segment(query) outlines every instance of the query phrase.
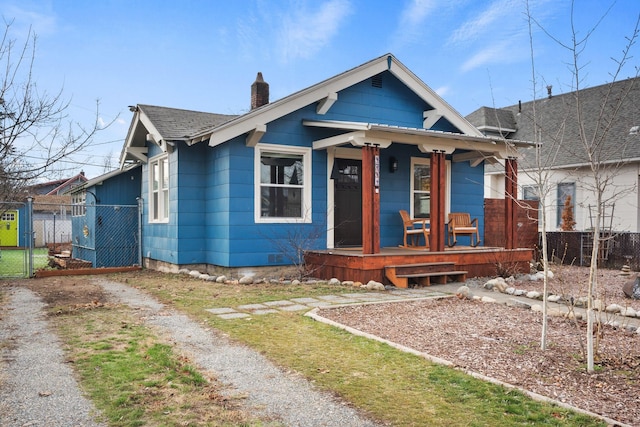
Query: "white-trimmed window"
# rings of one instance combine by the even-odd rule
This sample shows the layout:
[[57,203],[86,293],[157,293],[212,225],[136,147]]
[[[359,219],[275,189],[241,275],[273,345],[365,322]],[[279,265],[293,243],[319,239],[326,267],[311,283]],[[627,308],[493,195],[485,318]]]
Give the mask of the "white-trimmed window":
[[[430,218],[430,205],[431,181],[430,158],[413,157],[411,160],[411,213],[412,218]],[[450,165],[448,161],[446,163],[446,180],[445,187],[446,191],[445,200],[445,214],[449,213],[450,199]]]
[[575,219],[576,191],[576,184],[573,182],[566,183],[557,183],[557,207],[556,217],[557,227],[560,227],[562,223],[562,213],[565,207],[564,206],[567,197],[571,197],[571,200],[573,215]]
[[86,216],[86,191],[79,191],[72,194],[72,216]]
[[255,180],[256,184],[255,205],[255,216],[256,222],[311,222],[311,150],[307,148],[266,144],[257,144],[255,154]]
[[154,159],[149,162],[149,218],[150,222],[167,222],[169,218],[169,163],[168,158],[165,154],[164,156]]

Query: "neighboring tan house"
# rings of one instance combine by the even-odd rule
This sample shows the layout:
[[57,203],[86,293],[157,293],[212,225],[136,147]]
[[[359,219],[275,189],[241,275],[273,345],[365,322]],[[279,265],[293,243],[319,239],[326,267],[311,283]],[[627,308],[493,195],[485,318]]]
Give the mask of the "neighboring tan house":
[[28,186],[25,191],[31,196],[44,195],[52,196],[50,195],[65,195],[73,188],[88,181],[83,170],[80,173],[71,178],[61,179]]
[[[552,88],[548,87],[548,97],[498,109],[483,107],[468,115],[467,119],[486,135],[514,140],[523,140],[541,142],[540,157],[541,169],[551,171],[549,191],[546,199],[548,231],[560,230],[565,199],[570,196],[574,206],[575,229],[580,231],[592,228],[595,216],[596,194],[593,190],[592,179],[593,175],[587,153],[579,138],[581,131],[592,141],[600,141],[595,154],[600,161],[602,174],[607,174],[611,179],[604,193],[605,207],[601,227],[610,228],[619,232],[639,232],[640,226],[640,78],[633,78],[559,95],[552,94]],[[536,149],[520,150],[518,181],[519,196],[524,199],[536,199],[536,181],[532,172],[536,170]],[[485,178],[485,197],[501,197],[504,193],[504,168],[487,168]],[[577,120],[578,105],[583,119]],[[612,174],[604,169],[613,167]]]
[[[347,255],[375,256],[387,248],[397,251],[403,240],[403,225],[399,209],[430,222],[430,248],[420,251],[405,250],[406,262],[421,262],[417,257],[435,253],[444,258],[448,212],[464,212],[477,219],[481,241],[485,225],[483,185],[485,159],[505,159],[509,151],[501,138],[485,136],[392,55],[387,54],[279,100],[269,101],[269,87],[260,73],[251,87],[251,111],[237,117],[140,104],[129,108],[134,113],[121,158],[121,171],[140,163],[140,181],[124,180],[135,186],[143,204],[141,253],[146,267],[176,271],[180,267],[205,268],[209,266],[239,267],[292,264],[284,247],[304,243],[305,248],[330,253],[343,249]],[[473,248],[466,262],[462,250],[447,253],[471,274],[480,263],[495,270],[495,259],[505,252],[504,248],[488,249]],[[100,180],[103,190],[120,185],[117,175]],[[529,249],[518,252],[527,265],[532,255]],[[515,235],[509,232],[507,247],[515,248]],[[460,237],[459,249],[469,244],[469,237]],[[355,269],[349,268],[340,276],[346,279]],[[514,220],[505,221],[513,228]]]

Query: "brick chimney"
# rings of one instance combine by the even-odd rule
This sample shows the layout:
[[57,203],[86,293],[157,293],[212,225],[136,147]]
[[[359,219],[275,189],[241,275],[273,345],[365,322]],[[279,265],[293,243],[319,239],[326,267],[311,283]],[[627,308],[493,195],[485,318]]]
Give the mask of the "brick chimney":
[[258,72],[256,79],[251,86],[251,110],[253,110],[269,103],[269,84],[264,81],[263,77],[261,72]]

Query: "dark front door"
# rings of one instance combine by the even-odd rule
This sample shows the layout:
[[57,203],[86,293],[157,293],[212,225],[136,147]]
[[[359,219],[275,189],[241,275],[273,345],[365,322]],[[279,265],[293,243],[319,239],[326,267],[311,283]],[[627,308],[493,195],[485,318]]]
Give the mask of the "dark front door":
[[361,176],[362,164],[361,160],[345,159],[335,159],[334,170],[332,176],[334,180],[334,200],[335,204],[334,215],[334,247],[353,247],[362,245],[362,197]]

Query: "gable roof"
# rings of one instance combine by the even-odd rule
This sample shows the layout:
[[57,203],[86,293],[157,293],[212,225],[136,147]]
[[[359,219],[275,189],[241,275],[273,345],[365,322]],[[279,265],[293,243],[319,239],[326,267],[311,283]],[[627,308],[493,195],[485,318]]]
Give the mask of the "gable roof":
[[127,161],[141,161],[146,162],[147,142],[153,142],[157,144],[165,151],[176,141],[188,141],[196,134],[234,118],[237,115],[227,115],[149,105],[139,104],[134,107],[130,107],[134,114],[121,156],[121,169]]
[[[466,117],[479,128],[490,123],[503,131],[511,125],[511,116],[515,125],[514,132],[509,133],[508,138],[533,141],[541,141],[541,158],[548,162],[548,167],[567,168],[588,165],[589,159],[580,138],[581,130],[590,139],[603,138],[599,148],[598,158],[603,162],[628,161],[640,161],[640,78],[632,78],[550,97],[497,109],[483,107]],[[533,156],[525,153],[520,162],[522,168],[533,167]],[[582,111],[582,120],[577,119],[577,109],[578,101]]]
[[391,54],[386,54],[279,100],[272,102],[222,124],[203,131],[192,138],[192,142],[198,142],[208,140],[210,146],[216,146],[238,136],[248,133],[255,132],[262,133],[266,132],[266,125],[272,121],[313,103],[318,103],[318,111],[327,103],[335,102],[338,92],[362,81],[386,71],[390,72],[433,108],[434,113],[438,118],[444,116],[462,133],[477,136],[483,135],[453,108]]
[[63,194],[78,185],[80,185],[88,180],[83,172],[80,173],[70,178],[66,178],[57,180],[50,181],[29,186],[26,190],[27,194],[38,195],[54,195]]
[[505,136],[516,131],[516,121],[512,111],[505,109],[497,109],[486,107],[481,107],[466,117],[468,121],[475,125],[477,129],[486,134],[493,134]]
[[217,114],[145,105],[130,107],[135,114],[121,155],[121,168],[126,162],[137,161],[146,162],[147,142],[153,142],[160,146],[164,151],[171,150],[172,142],[183,141],[190,145],[206,141],[211,146],[215,146],[242,135],[247,135],[247,144],[254,145],[267,130],[268,123],[309,105],[317,103],[317,111],[320,115],[327,111],[336,100],[340,91],[386,71],[390,72],[418,96],[433,108],[425,112],[425,128],[429,129],[442,117],[446,118],[461,134],[481,138],[486,137],[391,54],[386,54],[279,100],[267,104],[238,116]]

